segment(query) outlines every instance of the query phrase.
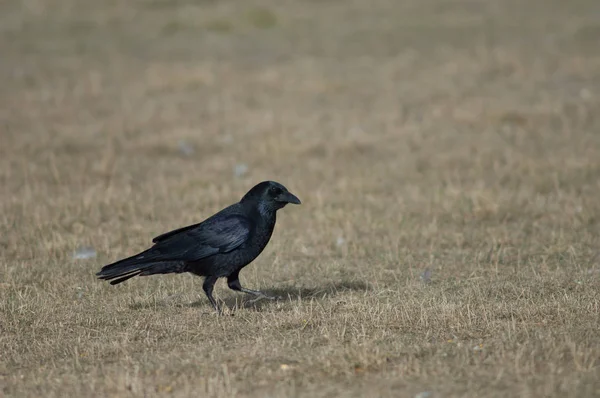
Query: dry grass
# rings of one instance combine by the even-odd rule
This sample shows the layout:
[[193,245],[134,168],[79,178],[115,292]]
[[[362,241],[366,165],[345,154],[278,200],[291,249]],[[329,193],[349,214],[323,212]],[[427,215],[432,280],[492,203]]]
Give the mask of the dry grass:
[[[600,261],[598,257],[600,216],[600,66],[598,4],[593,0],[472,1],[408,0],[251,1],[151,0],[122,1],[26,0],[2,3],[0,11],[0,333],[0,391],[7,396],[244,396],[253,397],[410,396],[428,391],[431,397],[488,396],[598,396],[600,392]],[[242,272],[242,283],[283,295],[286,299],[250,305],[219,282],[216,294],[232,308],[235,316],[215,317],[202,292],[200,280],[190,275],[139,278],[114,288],[93,277],[101,265],[144,248],[158,233],[200,220],[236,200],[255,182],[269,178],[282,182],[303,200],[303,206],[283,209],[273,240],[261,257]],[[74,249],[91,244],[99,254],[95,260],[72,260]],[[249,172],[240,179],[232,171],[237,163],[248,164]],[[187,157],[178,150],[181,140],[196,150]],[[430,284],[419,277],[428,268],[431,272]]]

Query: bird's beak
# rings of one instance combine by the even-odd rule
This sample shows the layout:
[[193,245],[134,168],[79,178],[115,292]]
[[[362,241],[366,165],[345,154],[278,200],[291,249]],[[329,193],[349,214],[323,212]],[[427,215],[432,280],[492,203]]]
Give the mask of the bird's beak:
[[277,196],[276,200],[279,202],[297,204],[297,205],[301,204],[301,202],[296,196],[291,193],[286,191]]

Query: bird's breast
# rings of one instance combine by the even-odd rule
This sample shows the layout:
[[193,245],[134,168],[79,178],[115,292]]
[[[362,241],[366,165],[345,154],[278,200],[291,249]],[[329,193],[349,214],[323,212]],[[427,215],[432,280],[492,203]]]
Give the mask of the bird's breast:
[[261,228],[256,228],[255,232],[250,236],[249,243],[250,247],[254,248],[256,252],[256,256],[261,253],[268,243],[272,235],[274,229],[274,225],[266,225]]

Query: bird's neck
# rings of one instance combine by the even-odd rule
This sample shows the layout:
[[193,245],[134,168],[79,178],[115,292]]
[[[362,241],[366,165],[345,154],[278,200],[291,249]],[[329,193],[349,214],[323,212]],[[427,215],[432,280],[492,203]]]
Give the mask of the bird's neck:
[[256,209],[258,209],[254,216],[256,222],[253,235],[253,242],[259,253],[262,251],[269,241],[274,230],[276,221],[276,210],[259,205]]
[[258,211],[262,219],[269,219],[273,218],[273,223],[276,217],[276,209],[271,206],[270,205],[263,202],[259,202],[258,207]]
[[[257,208],[258,212],[257,217],[256,215],[258,229],[269,233],[266,234],[270,237],[270,236],[274,229],[276,221],[276,210],[269,206],[265,206],[264,204],[259,204]],[[269,238],[267,236],[267,243]]]

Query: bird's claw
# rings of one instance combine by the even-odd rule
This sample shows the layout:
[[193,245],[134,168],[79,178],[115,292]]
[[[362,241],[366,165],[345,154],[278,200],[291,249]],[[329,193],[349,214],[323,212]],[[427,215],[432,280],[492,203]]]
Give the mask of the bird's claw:
[[275,300],[280,299],[280,297],[278,296],[272,296],[262,293],[258,294],[257,294],[255,298],[251,300],[247,301],[250,303],[254,303],[262,299]]

